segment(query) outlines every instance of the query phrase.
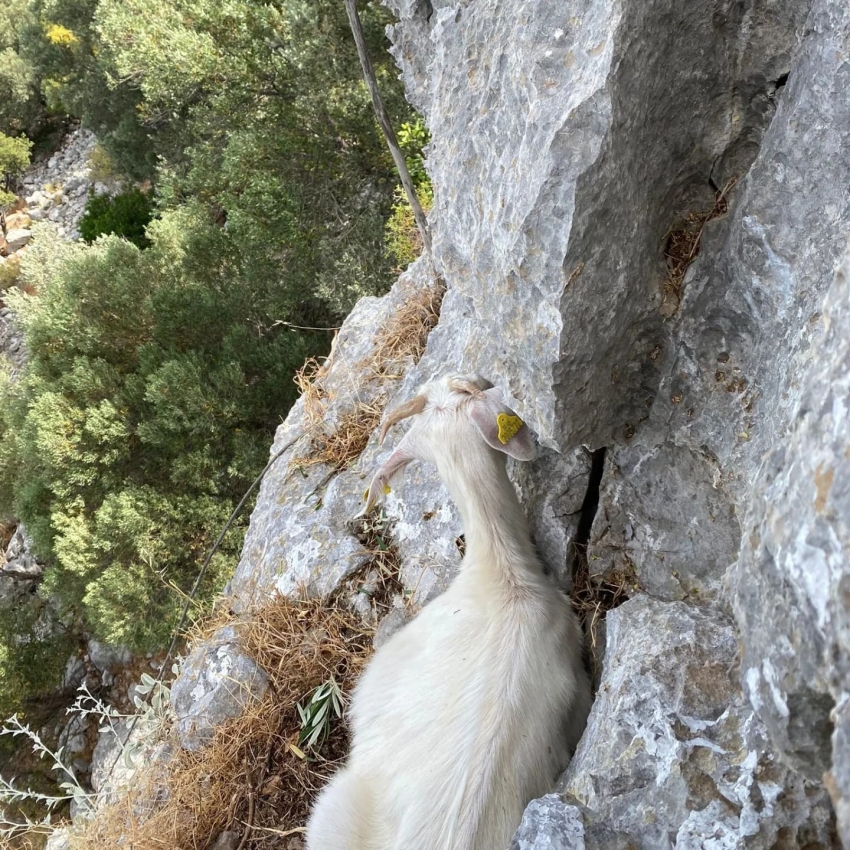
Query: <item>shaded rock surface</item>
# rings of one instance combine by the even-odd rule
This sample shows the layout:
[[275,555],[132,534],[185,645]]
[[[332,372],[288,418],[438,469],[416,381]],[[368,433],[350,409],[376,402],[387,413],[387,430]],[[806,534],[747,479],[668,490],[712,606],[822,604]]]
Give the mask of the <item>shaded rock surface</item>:
[[[587,487],[590,449],[609,448],[588,546],[590,570],[598,578],[629,570],[643,592],[608,616],[605,667],[586,735],[559,787],[575,800],[551,795],[530,805],[513,848],[809,848],[838,846],[829,791],[848,842],[848,682],[847,375],[847,282],[832,275],[850,233],[850,7],[842,0],[752,0],[683,4],[670,0],[574,0],[567,4],[506,0],[391,0],[399,21],[392,33],[409,97],[425,117],[432,135],[427,164],[434,182],[433,259],[415,262],[384,299],[363,299],[345,323],[313,396],[300,400],[278,431],[272,454],[282,453],[262,485],[230,594],[241,612],[275,593],[332,592],[370,561],[352,523],[372,472],[405,431],[400,425],[380,448],[374,435],[347,468],[307,461],[315,447],[317,397],[324,436],[355,418],[410,398],[419,382],[448,371],[481,372],[503,388],[547,448],[535,464],[511,469],[548,571],[565,587]],[[388,497],[383,511],[400,555],[408,608],[395,607],[385,634],[445,587],[460,563],[460,518],[432,469],[414,464]],[[184,743],[197,747],[219,715],[214,693],[223,695],[226,717],[239,706],[202,672],[235,652],[226,641],[197,652],[176,686]],[[375,368],[387,325],[441,276],[448,289],[422,359]],[[704,211],[687,272],[674,282],[664,258],[671,232]]]

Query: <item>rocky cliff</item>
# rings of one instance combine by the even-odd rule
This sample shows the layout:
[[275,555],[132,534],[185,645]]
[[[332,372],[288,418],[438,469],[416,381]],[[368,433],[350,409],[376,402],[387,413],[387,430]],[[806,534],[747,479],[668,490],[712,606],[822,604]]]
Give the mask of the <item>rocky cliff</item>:
[[[386,298],[363,300],[348,319],[317,382],[325,438],[347,421],[408,397],[419,382],[447,370],[482,373],[504,387],[545,448],[536,464],[513,471],[540,549],[555,576],[568,585],[574,542],[586,544],[591,583],[629,575],[629,600],[608,614],[598,694],[582,744],[554,793],[529,806],[514,848],[806,848],[850,845],[850,379],[850,255],[843,256],[850,228],[850,12],[847,0],[571,0],[567,3],[514,0],[390,0],[399,21],[391,33],[409,95],[433,134],[427,164],[434,185],[433,256],[412,266]],[[354,464],[341,471],[329,463],[298,464],[316,438],[316,411],[305,396],[280,428],[272,451],[283,455],[265,478],[231,590],[238,609],[279,592],[329,592],[369,561],[349,521],[359,508],[364,481],[384,453],[373,436]],[[396,619],[441,591],[459,564],[457,513],[432,471],[417,466],[387,504],[409,604]],[[264,690],[263,676],[222,637],[195,650],[173,692],[185,746],[200,747],[211,725],[239,710],[247,694]],[[441,278],[447,287],[439,320],[418,363],[409,357],[381,369],[388,325]],[[600,473],[598,511],[586,497],[591,467]]]

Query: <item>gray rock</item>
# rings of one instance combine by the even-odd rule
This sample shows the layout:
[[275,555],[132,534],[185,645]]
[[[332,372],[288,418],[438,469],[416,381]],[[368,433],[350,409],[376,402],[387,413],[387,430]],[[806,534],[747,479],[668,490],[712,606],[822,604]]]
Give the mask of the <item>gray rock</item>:
[[[98,740],[93,752],[90,769],[90,781],[96,795],[92,805],[95,812],[116,801],[127,789],[140,769],[146,769],[146,779],[157,789],[152,798],[162,797],[165,793],[163,781],[173,754],[173,748],[169,738],[163,735],[164,728],[155,721],[142,717],[131,720],[119,720],[101,725]],[[91,817],[91,811],[79,811],[73,818],[85,821]],[[146,810],[136,810],[137,817],[141,818],[150,813]]]
[[32,231],[28,229],[19,228],[8,231],[5,236],[9,251],[14,252],[19,250],[28,244],[32,238]]
[[[32,542],[26,533],[23,525],[19,523],[5,550],[4,558],[5,562],[0,567],[0,572],[18,578],[37,579],[43,574],[44,566],[36,558],[32,550]],[[12,344],[17,340],[13,336],[6,350],[10,353],[15,353],[20,349]],[[0,319],[0,341],[2,341],[2,319]]]
[[45,850],[70,850],[71,846],[71,838],[69,829],[62,828],[54,831],[48,838],[45,846]]
[[762,457],[782,435],[797,405],[812,355],[811,344],[822,332],[822,305],[850,230],[850,200],[844,180],[850,168],[850,104],[844,96],[849,74],[841,55],[850,23],[850,9],[840,0],[817,0],[801,46],[755,164],[734,193],[735,206],[730,215],[705,227],[701,256],[687,282],[677,322],[673,322],[674,342],[665,355],[664,377],[652,411],[647,435],[636,439],[667,439],[710,457],[717,466],[717,486],[744,507]]
[[432,135],[428,163],[435,187],[434,242],[437,266],[451,285],[443,309],[442,359],[466,370],[502,376],[521,413],[548,444],[570,450],[580,442],[603,445],[644,419],[661,373],[651,354],[666,338],[660,308],[664,272],[660,243],[678,213],[714,200],[708,182],[750,162],[774,108],[772,83],[789,69],[791,54],[808,12],[806,2],[753,0],[741,5],[680,4],[672,0],[583,0],[568,6],[525,2],[457,4],[394,0],[390,4],[403,22],[392,31],[410,96],[425,116]]
[[128,665],[132,660],[132,653],[125,647],[107,645],[91,638],[87,645],[87,650],[90,661],[96,669],[102,672],[118,667]]
[[685,447],[665,443],[651,448],[636,446],[613,449],[608,455],[589,547],[589,561],[592,574],[609,576],[636,574],[640,587],[654,597],[667,600],[688,599],[693,602],[718,601],[727,568],[737,559],[740,541],[740,529],[734,507],[724,493],[716,489],[717,468],[710,458]]
[[746,532],[740,559],[730,573],[730,585],[744,649],[743,676],[751,699],[788,761],[815,779],[832,768],[832,788],[847,842],[850,835],[850,775],[847,771],[850,755],[847,749],[850,670],[850,504],[850,348],[850,250],[839,269],[823,310],[824,332],[812,348],[809,370],[802,381],[804,392],[788,433],[765,459],[759,471],[745,523]]
[[412,619],[413,613],[410,608],[401,606],[392,609],[380,622],[376,630],[373,642],[374,649],[376,650]]
[[75,654],[68,659],[63,677],[63,688],[76,690],[84,680],[86,675],[86,664],[84,659]]
[[617,833],[595,819],[590,812],[578,805],[566,802],[558,795],[550,794],[529,804],[524,813],[522,822],[512,842],[510,850],[632,850],[636,846],[630,837],[622,833]]
[[59,743],[66,755],[73,757],[85,751],[87,747],[87,735],[90,723],[90,717],[80,714],[72,714],[70,718],[59,736]]
[[780,839],[784,848],[832,847],[834,839],[831,808],[825,792],[781,763],[750,703],[742,696],[737,679],[737,644],[733,625],[716,612],[702,611],[681,602],[660,603],[640,595],[608,614],[607,646],[602,683],[582,741],[560,787],[592,811],[612,829],[633,835],[637,846],[649,850],[694,850],[705,847],[775,848]]
[[209,850],[235,850],[241,839],[241,833],[229,830],[222,832],[210,846]]
[[176,725],[181,745],[187,750],[199,750],[213,738],[215,727],[228,719],[239,715],[247,705],[261,698],[268,686],[267,676],[254,662],[238,649],[238,640],[234,626],[227,626],[219,631],[212,640],[195,648],[184,662],[180,675],[171,687],[171,703],[177,719]]

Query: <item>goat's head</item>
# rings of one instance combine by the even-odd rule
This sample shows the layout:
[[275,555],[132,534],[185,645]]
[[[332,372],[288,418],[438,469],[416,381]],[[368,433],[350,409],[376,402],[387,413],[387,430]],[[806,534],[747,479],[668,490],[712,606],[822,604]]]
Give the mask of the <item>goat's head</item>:
[[364,513],[370,510],[383,494],[389,492],[389,480],[412,461],[417,460],[438,464],[438,459],[481,452],[489,453],[500,452],[520,460],[532,460],[536,454],[534,441],[528,428],[516,414],[505,404],[501,391],[485,379],[475,376],[447,376],[423,385],[416,396],[389,414],[382,425],[380,437],[382,443],[389,428],[403,419],[414,418],[411,426],[396,448],[375,474],[367,492]]

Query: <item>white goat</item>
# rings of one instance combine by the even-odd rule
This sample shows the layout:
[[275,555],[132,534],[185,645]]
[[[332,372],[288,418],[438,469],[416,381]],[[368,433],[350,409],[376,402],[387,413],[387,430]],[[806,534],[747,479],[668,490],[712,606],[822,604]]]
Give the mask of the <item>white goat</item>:
[[524,515],[505,468],[505,455],[531,460],[536,452],[529,430],[503,402],[499,390],[480,378],[447,377],[424,385],[417,396],[389,416],[380,433],[405,417],[416,416],[409,430],[373,478],[367,497],[367,511],[387,489],[390,478],[415,459],[434,463],[462,514],[467,549],[459,574],[448,589],[377,651],[355,689],[350,708],[352,743],[350,759],[319,796],[307,828],[307,850],[505,850],[528,802],[548,792],[577,744],[589,711],[590,689],[583,666],[581,629],[567,599],[548,580],[531,542]]

